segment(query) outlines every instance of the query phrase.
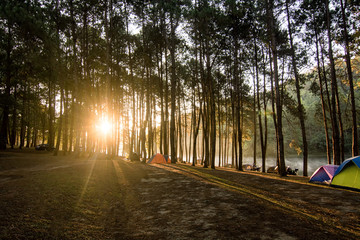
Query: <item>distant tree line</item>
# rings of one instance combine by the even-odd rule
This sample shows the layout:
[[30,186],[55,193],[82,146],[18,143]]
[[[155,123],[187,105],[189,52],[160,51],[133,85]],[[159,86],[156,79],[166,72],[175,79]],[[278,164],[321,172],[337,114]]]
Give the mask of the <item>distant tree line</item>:
[[[329,163],[340,164],[349,150],[353,156],[359,155],[358,131],[359,87],[360,2],[353,0],[268,0],[264,1],[226,0],[129,0],[125,1],[109,0],[19,0],[0,2],[0,88],[1,108],[0,149],[32,147],[39,143],[46,143],[55,148],[55,155],[60,150],[65,153],[85,151],[89,153],[103,151],[113,155],[135,152],[145,159],[157,152],[172,156],[171,161],[176,162],[178,158],[197,165],[199,157],[204,167],[215,168],[216,158],[220,166],[229,164],[242,171],[244,153],[252,155],[256,165],[256,155],[261,155],[263,172],[266,168],[266,158],[271,153],[276,155],[280,175],[286,175],[285,155],[291,147],[303,156],[304,167],[303,172],[306,177],[309,150],[326,151]],[[113,129],[104,136],[96,126],[102,121],[108,121]]]

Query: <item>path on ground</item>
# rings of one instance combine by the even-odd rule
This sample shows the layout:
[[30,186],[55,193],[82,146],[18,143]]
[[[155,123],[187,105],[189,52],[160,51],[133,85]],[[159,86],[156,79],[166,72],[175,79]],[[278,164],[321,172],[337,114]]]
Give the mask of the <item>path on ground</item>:
[[0,158],[0,235],[0,239],[140,239],[358,239],[360,235],[360,224],[359,193],[345,190],[294,182],[289,177],[285,180],[269,175],[261,175],[222,169],[213,170],[200,167],[192,167],[184,164],[150,165],[126,161],[118,158],[110,160],[96,155],[88,159],[60,158],[33,155],[36,165],[28,164],[24,167],[18,168],[8,165],[4,170],[4,158]]
[[[143,207],[136,212],[140,217],[146,215],[146,219],[137,219],[145,225],[138,234],[149,236],[162,233],[166,236],[177,239],[194,237],[198,239],[235,239],[240,238],[259,239],[325,239],[358,238],[360,233],[359,224],[359,194],[355,192],[333,189],[326,187],[303,184],[250,174],[231,171],[205,169],[200,167],[196,168],[181,164],[173,165],[136,165],[126,162],[122,162],[123,173],[122,178],[127,179],[136,168],[143,168],[149,171],[146,178],[135,184],[135,188],[143,201],[141,203]],[[147,209],[144,214],[143,209]]]

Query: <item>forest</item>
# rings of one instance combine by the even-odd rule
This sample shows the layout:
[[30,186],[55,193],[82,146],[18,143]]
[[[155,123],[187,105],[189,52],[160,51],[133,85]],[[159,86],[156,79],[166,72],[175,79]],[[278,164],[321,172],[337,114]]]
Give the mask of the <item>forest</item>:
[[276,157],[280,175],[286,175],[285,155],[297,154],[303,158],[303,175],[308,176],[307,169],[309,154],[322,154],[327,156],[328,163],[339,164],[348,156],[359,156],[358,129],[360,88],[360,2],[355,0],[144,0],[11,0],[0,2],[0,149],[15,148],[31,148],[46,142],[57,154],[105,152],[110,156],[125,156],[135,152],[142,158],[148,158],[158,152],[171,156],[171,162],[184,161],[209,167],[230,166],[242,171],[244,156],[261,158],[262,171],[266,171],[266,159],[270,156]]

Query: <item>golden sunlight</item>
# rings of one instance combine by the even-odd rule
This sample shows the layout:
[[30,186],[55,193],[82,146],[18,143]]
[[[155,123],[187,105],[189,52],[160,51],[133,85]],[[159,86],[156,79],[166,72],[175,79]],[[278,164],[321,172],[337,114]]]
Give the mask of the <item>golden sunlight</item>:
[[111,131],[112,127],[111,123],[106,119],[102,120],[101,120],[97,126],[99,134],[106,135]]

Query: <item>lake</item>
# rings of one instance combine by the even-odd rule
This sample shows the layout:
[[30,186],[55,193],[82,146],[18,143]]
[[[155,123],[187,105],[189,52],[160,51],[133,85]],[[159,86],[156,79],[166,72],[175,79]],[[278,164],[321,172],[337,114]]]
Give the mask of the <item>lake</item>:
[[[327,159],[326,155],[322,156],[323,155],[315,155],[311,156],[311,154],[308,158],[308,176],[312,175],[314,171],[322,165],[326,165],[327,163]],[[303,175],[303,160],[302,156],[285,156],[285,166],[289,166],[293,169],[298,169],[298,175]],[[267,157],[266,164],[266,169],[271,166],[276,166],[276,158],[274,157]],[[253,157],[243,157],[243,164],[253,164]],[[257,160],[257,164],[258,166],[262,166],[262,159],[258,157]],[[216,166],[218,166],[218,157],[216,160]],[[229,159],[229,163],[231,163],[230,157]]]

